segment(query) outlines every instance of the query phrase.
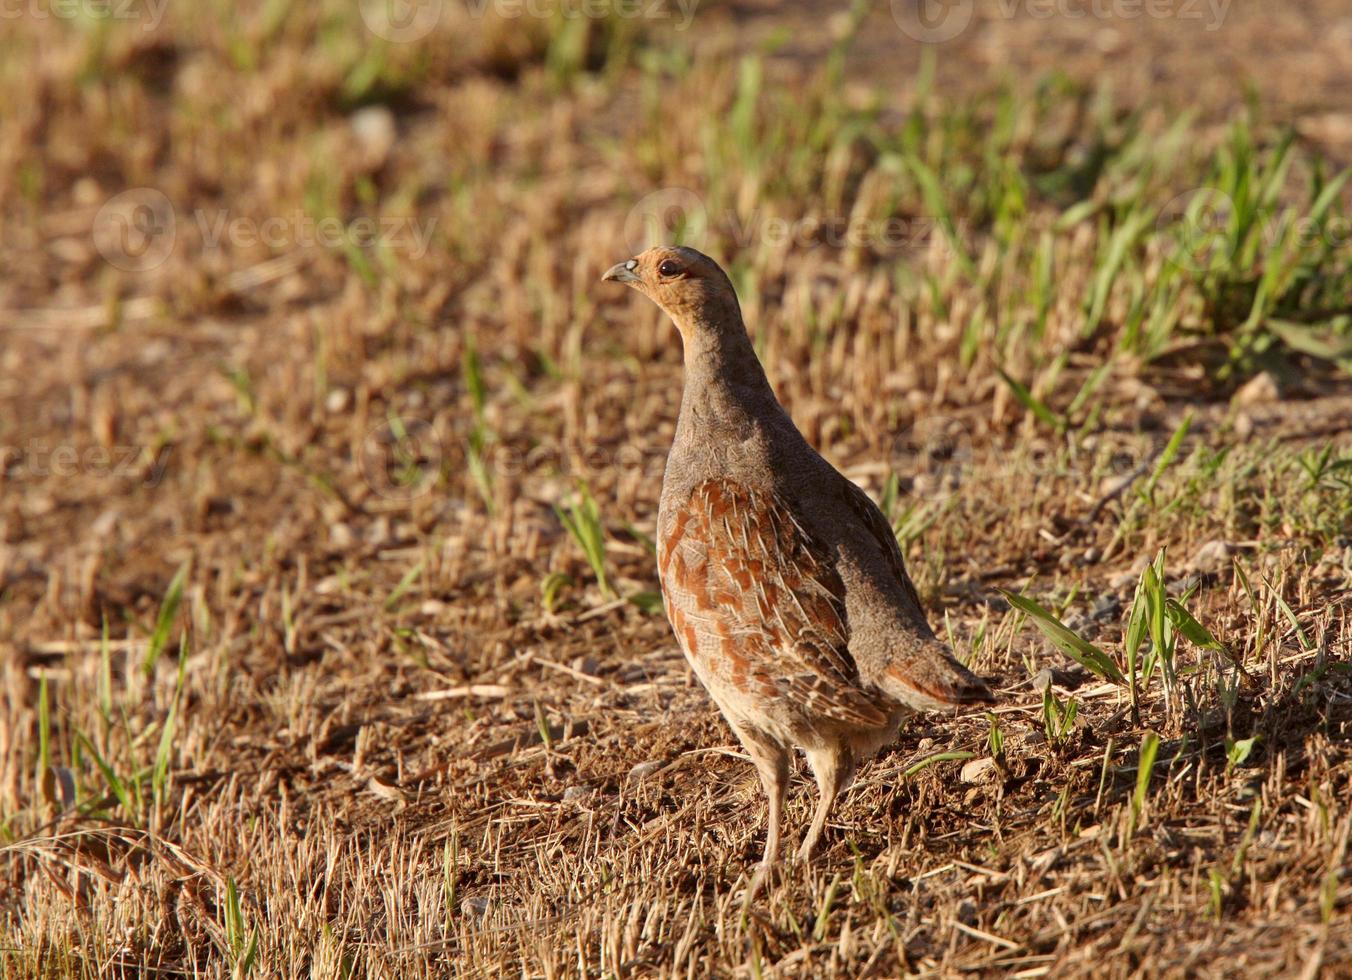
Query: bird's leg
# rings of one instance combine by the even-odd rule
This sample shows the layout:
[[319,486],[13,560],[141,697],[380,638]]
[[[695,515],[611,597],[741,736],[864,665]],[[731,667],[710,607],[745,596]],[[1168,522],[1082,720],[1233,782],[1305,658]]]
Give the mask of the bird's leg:
[[819,801],[810,827],[797,854],[798,860],[806,862],[819,842],[824,830],[830,810],[839,793],[848,786],[854,774],[855,763],[849,750],[842,747],[808,753],[809,762],[814,772],[819,789]]
[[781,839],[781,817],[788,784],[791,757],[789,750],[773,740],[739,730],[738,734],[756,765],[768,803],[768,824],[766,844],[763,858],[753,877],[748,894],[748,902],[758,892],[777,860]]

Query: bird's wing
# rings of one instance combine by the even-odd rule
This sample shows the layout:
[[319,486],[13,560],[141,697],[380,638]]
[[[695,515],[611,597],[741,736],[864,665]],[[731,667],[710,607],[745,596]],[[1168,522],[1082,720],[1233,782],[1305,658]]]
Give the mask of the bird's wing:
[[933,710],[955,705],[992,703],[993,699],[986,685],[953,657],[947,646],[935,639],[922,609],[918,595],[906,571],[898,541],[882,512],[861,488],[842,477],[850,507],[881,549],[910,610],[919,638],[919,643],[898,643],[893,650],[891,661],[883,671],[878,681],[883,690],[900,702],[917,708]]
[[850,654],[843,585],[829,553],[806,532],[787,505],[772,492],[751,489],[730,480],[710,480],[698,485],[659,542],[659,569],[669,618],[688,654],[711,673],[750,699],[792,701],[807,713],[858,725],[879,726],[888,718],[860,688],[858,668]]
[[912,608],[913,616],[925,636],[933,636],[923,611],[918,594],[906,570],[903,556],[894,532],[879,508],[861,488],[842,476],[847,500],[851,509],[877,543],[894,575],[896,581]]

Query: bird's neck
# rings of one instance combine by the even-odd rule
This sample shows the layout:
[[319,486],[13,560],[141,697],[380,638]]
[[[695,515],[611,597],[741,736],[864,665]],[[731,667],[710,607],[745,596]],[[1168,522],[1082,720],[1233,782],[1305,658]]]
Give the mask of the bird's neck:
[[735,320],[725,319],[718,324],[685,321],[680,325],[683,339],[685,372],[680,424],[702,429],[717,428],[739,429],[753,420],[765,418],[782,411],[752,345],[741,319],[738,315]]

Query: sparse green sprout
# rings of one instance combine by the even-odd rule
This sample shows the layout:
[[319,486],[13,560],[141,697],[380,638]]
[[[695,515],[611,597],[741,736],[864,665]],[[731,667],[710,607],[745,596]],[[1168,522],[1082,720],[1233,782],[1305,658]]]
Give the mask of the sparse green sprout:
[[1043,634],[1064,654],[1099,677],[1117,683],[1123,683],[1125,679],[1116,664],[1103,651],[1068,628],[1055,616],[1032,599],[1000,588],[1001,594],[1018,610],[1028,616]]
[[546,715],[538,700],[534,702],[534,719],[537,731],[541,741],[547,750],[553,748],[553,739]]
[[597,503],[585,482],[579,481],[575,495],[566,508],[555,506],[555,512],[566,529],[581,549],[596,578],[603,595],[610,599],[614,594],[606,574],[606,554],[605,533]]
[[227,878],[226,899],[224,911],[225,922],[226,944],[234,970],[233,975],[237,978],[247,978],[255,965],[260,937],[256,929],[250,933],[247,929],[236,884],[234,878]]
[[1052,409],[1032,393],[1030,388],[1010,375],[1002,368],[996,366],[995,370],[1017,399],[1032,415],[1058,435],[1064,433],[1068,427],[1067,420]]
[[1330,922],[1336,909],[1339,883],[1344,871],[1340,860],[1334,862],[1324,876],[1320,887],[1320,903],[1321,921],[1326,925]]
[[486,390],[479,358],[472,337],[467,337],[462,358],[462,373],[466,389],[470,396],[473,415],[473,422],[466,444],[466,458],[468,471],[489,516],[496,512],[496,503],[492,473],[487,461],[489,447],[495,436],[486,423],[485,409],[486,403]]
[[186,562],[177,571],[172,579],[162,602],[142,666],[143,671],[148,677],[153,672],[155,665],[168,643],[170,631],[173,625],[182,600],[188,569]]
[[987,712],[989,727],[987,739],[987,745],[992,757],[999,764],[1003,764],[1004,756],[1004,736],[997,716],[992,712]]
[[111,657],[111,646],[108,621],[106,615],[102,619],[99,650],[100,658],[98,684],[98,702],[100,714],[105,726],[110,725],[112,721],[113,705],[113,687]]
[[1139,724],[1140,650],[1146,634],[1147,626],[1147,602],[1144,579],[1137,584],[1128,621],[1123,650],[1129,689],[1129,693],[1133,724]]
[[443,851],[443,882],[446,913],[446,929],[450,928],[452,918],[456,913],[456,905],[460,872],[460,845],[458,828],[453,828],[445,843]]
[[964,761],[976,757],[974,752],[963,750],[955,750],[953,751],[945,751],[933,754],[922,759],[908,767],[903,773],[904,778],[909,778],[915,775],[934,764],[947,761]]
[[1193,415],[1189,410],[1174,432],[1159,457],[1144,488],[1139,492],[1142,500],[1149,507],[1155,506],[1155,490],[1159,482],[1179,453],[1191,427]]
[[394,588],[387,597],[383,607],[386,612],[392,612],[397,608],[400,602],[418,580],[424,570],[426,560],[420,560],[406,571]]
[[496,505],[492,475],[486,456],[487,433],[483,430],[477,428],[472,430],[466,444],[466,455],[467,467],[475,487],[484,505],[486,512],[491,516],[496,513]]
[[1224,899],[1224,893],[1226,885],[1224,876],[1215,868],[1209,868],[1208,872],[1209,894],[1209,911],[1213,919],[1219,923],[1223,915]]
[[180,638],[180,647],[176,683],[168,714],[163,724],[152,771],[152,799],[156,805],[163,805],[167,800],[167,794],[169,765],[177,729],[179,709],[186,677],[186,668],[188,653],[187,637],[185,632]]
[[90,740],[81,733],[76,736],[83,749],[93,759],[107,786],[134,826],[139,826],[139,818],[141,811],[141,784],[135,779],[123,780]]
[[1246,739],[1226,739],[1227,772],[1243,764],[1250,756],[1257,741],[1257,735]]
[[476,347],[471,336],[467,334],[462,359],[462,373],[467,391],[470,396],[475,426],[482,429],[485,425],[486,388]]
[[541,583],[541,599],[547,613],[554,614],[563,588],[574,583],[570,575],[556,571],[547,575]]
[[841,880],[841,876],[838,872],[833,877],[824,894],[818,909],[813,931],[813,938],[820,943],[825,938],[831,912]]
[[1043,689],[1043,713],[1044,731],[1048,741],[1055,745],[1059,745],[1065,742],[1073,731],[1079,708],[1077,701],[1072,696],[1063,704],[1054,694],[1050,684]]
[[1143,738],[1138,760],[1137,777],[1131,803],[1131,827],[1133,832],[1143,826],[1142,820],[1148,798],[1149,787],[1159,745],[1159,736],[1153,732],[1148,732]]
[[629,603],[648,614],[655,614],[663,611],[663,603],[662,594],[657,591],[640,591],[631,594],[626,597]]

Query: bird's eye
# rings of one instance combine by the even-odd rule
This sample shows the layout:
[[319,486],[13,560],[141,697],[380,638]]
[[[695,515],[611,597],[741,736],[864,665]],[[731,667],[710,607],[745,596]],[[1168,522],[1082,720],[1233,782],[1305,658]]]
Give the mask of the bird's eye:
[[672,277],[681,273],[681,266],[676,262],[672,260],[664,260],[659,267],[659,274],[664,277]]

